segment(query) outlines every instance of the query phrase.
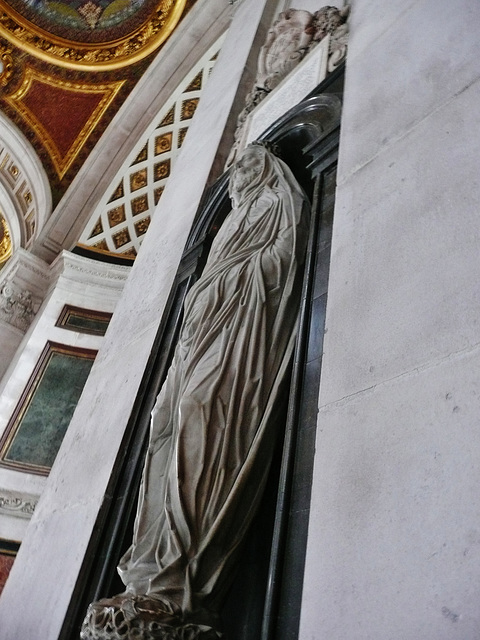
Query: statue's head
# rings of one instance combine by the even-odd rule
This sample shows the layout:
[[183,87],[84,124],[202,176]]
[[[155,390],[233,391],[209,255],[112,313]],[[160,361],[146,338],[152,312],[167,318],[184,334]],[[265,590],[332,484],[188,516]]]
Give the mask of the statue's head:
[[249,145],[244,149],[235,163],[232,170],[231,185],[234,191],[239,192],[243,190],[262,174],[265,164],[265,154],[263,148],[255,145]]
[[230,195],[234,204],[236,205],[255,195],[258,189],[267,187],[273,187],[285,173],[290,171],[280,159],[280,149],[275,143],[268,141],[256,141],[249,144],[240,154],[237,160],[232,167],[229,185]]
[[240,154],[237,160],[232,167],[229,189],[231,197],[235,203],[240,202],[244,197],[250,193],[252,188],[262,185],[263,183],[271,173],[272,167],[272,155],[280,156],[280,151],[277,145],[269,141],[256,141],[249,144]]

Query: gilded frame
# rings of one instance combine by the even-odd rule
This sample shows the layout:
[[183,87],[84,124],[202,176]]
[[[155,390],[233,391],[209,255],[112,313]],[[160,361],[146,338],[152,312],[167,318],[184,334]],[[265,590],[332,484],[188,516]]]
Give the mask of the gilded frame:
[[[88,309],[66,304],[63,308],[59,316],[55,325],[64,329],[93,335],[104,336],[110,320],[112,316],[112,313]],[[88,322],[104,324],[104,329],[85,326],[76,325],[70,321],[75,317],[85,321],[88,325]]]

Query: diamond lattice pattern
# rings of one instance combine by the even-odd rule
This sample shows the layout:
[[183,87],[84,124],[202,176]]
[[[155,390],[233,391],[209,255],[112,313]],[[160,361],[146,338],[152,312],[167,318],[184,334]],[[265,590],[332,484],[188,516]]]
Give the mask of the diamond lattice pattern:
[[171,172],[196,110],[207,80],[214,65],[221,44],[219,40],[189,73],[160,111],[155,119],[135,146],[92,215],[79,240],[79,245],[104,252],[119,254],[125,257],[135,258]]

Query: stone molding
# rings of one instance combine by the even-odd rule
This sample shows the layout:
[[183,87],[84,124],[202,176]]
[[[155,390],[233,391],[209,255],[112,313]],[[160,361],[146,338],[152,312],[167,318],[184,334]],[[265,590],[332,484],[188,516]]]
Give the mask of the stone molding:
[[28,519],[32,516],[38,501],[37,497],[25,494],[7,491],[0,491],[0,514],[11,516],[15,516]]
[[51,267],[51,280],[52,284],[60,279],[61,277],[80,282],[85,282],[90,285],[102,285],[108,288],[122,289],[125,282],[131,270],[131,266],[118,265],[95,260],[74,254],[68,251],[64,250],[53,263]]

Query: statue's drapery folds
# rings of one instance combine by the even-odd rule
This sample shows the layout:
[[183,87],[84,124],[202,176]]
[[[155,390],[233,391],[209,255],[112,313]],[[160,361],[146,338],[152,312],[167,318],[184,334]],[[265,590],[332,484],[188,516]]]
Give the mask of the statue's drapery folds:
[[[233,167],[229,188],[233,206],[214,241],[203,273],[187,295],[180,337],[171,366],[152,413],[150,441],[145,464],[132,545],[120,561],[119,572],[126,586],[125,594],[91,605],[82,632],[82,638],[128,638],[119,633],[105,636],[105,628],[121,624],[125,628],[153,624],[178,629],[177,638],[193,626],[199,630],[196,637],[206,637],[216,629],[215,613],[226,590],[242,540],[262,495],[279,426],[273,415],[293,350],[300,290],[299,282],[306,242],[308,221],[305,198],[289,168],[262,145],[250,145]],[[144,637],[168,637],[145,631]]]

